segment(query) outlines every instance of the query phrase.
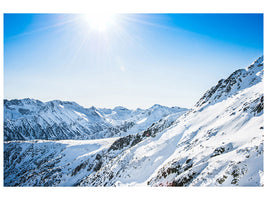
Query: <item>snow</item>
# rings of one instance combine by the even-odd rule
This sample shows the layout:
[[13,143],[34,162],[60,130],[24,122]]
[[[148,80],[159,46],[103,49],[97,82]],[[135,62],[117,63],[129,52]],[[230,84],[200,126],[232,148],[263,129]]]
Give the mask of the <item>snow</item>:
[[87,121],[89,121],[86,117],[86,115],[76,111],[73,112],[82,118]]
[[[263,114],[254,112],[254,110],[262,95],[263,91],[263,82],[259,80],[248,87],[244,87],[234,92],[220,100],[196,107],[178,118],[175,125],[157,134],[155,138],[148,138],[135,146],[120,153],[119,152],[115,162],[111,161],[101,170],[94,176],[89,176],[82,184],[91,186],[91,179],[96,176],[103,177],[97,182],[93,182],[102,185],[108,184],[113,184],[110,180],[105,179],[105,170],[109,169],[109,172],[113,172],[116,176],[114,184],[120,186],[142,186],[149,185],[154,186],[167,185],[175,181],[188,180],[193,177],[192,181],[185,182],[186,186],[228,186],[232,185],[247,186],[259,186],[263,184],[260,175],[263,171],[263,131],[261,128],[263,125]],[[180,174],[167,172],[175,163],[182,165],[176,170],[181,170]],[[250,81],[254,77],[244,79]]]
[[[264,127],[263,122],[263,57],[259,59],[246,69],[236,71],[225,80],[219,81],[218,85],[208,90],[196,105],[192,109],[170,108],[159,105],[155,105],[146,110],[138,109],[134,111],[119,106],[112,109],[97,109],[93,107],[86,109],[72,102],[66,103],[55,101],[43,106],[46,116],[42,115],[46,122],[62,120],[70,124],[74,123],[86,124],[84,117],[94,124],[99,123],[103,126],[114,127],[131,122],[134,125],[124,125],[128,128],[122,134],[104,138],[91,140],[42,140],[20,141],[4,141],[4,148],[5,159],[4,161],[5,185],[13,185],[28,186],[32,185],[53,186],[71,186],[75,185],[82,186],[264,186],[263,156]],[[32,111],[36,111],[35,102],[28,99],[14,102],[22,105],[6,105],[7,122],[9,126],[10,121],[21,118],[24,114],[18,114],[18,109],[26,107]],[[31,118],[32,114],[27,114],[23,120]],[[61,112],[63,108],[56,105],[64,105],[64,113]],[[15,121],[18,125],[22,122]],[[41,101],[37,104],[43,105]]]
[[109,109],[98,109],[94,107],[88,108],[84,108],[74,102],[65,102],[57,100],[44,103],[36,100],[26,99],[14,100],[9,101],[5,100],[4,107],[4,123],[5,129],[4,136],[5,140],[22,140],[45,139],[97,139],[111,137],[124,136],[144,130],[163,117],[170,115],[175,113],[177,117],[187,111],[187,109],[181,108],[170,108],[162,106],[154,106],[146,110],[136,109],[138,110],[131,110],[121,107],[115,107],[113,110]]
[[[49,160],[48,163],[56,163],[54,169],[61,169],[61,172],[63,172],[63,177],[61,181],[60,185],[73,185],[77,179],[77,177],[73,178],[70,172],[81,163],[85,160],[91,158],[89,157],[100,152],[109,147],[117,138],[107,138],[109,139],[91,140],[63,140],[51,141],[43,140],[21,141],[12,141],[4,143],[4,148],[12,148],[12,152],[19,146],[23,148],[19,153],[19,157],[24,156],[24,152],[27,155],[17,167],[21,167],[26,166],[29,168],[33,167],[40,171],[46,171],[47,167],[46,167],[45,163],[40,167],[36,168],[34,164],[31,160],[32,158],[29,153],[29,151],[32,147],[36,152],[42,152],[41,154],[37,154],[36,161],[36,162],[46,160],[46,158],[50,158],[50,162]],[[14,172],[8,176],[5,176],[5,183],[9,183],[12,184],[15,175]],[[5,170],[13,168],[11,164],[15,160],[9,160],[10,164],[5,163]],[[32,182],[28,182],[27,185],[33,184]],[[59,162],[54,162],[59,159]],[[92,158],[92,162],[94,161]],[[86,173],[83,174],[86,175]]]
[[137,122],[137,124],[140,124],[146,121],[148,119],[146,118],[143,119]]

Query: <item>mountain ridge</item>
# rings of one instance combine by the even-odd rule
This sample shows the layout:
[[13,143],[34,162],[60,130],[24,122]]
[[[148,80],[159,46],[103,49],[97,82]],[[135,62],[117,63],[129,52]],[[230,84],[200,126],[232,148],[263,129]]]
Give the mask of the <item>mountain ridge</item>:
[[[194,107],[181,113],[177,112],[165,116],[166,111],[156,106],[142,115],[143,110],[137,110],[141,115],[135,118],[135,126],[124,135],[94,140],[55,140],[4,141],[4,186],[11,186],[116,186],[151,186],[156,187],[179,186],[264,186],[263,156],[264,152],[264,120],[263,116],[264,108],[263,77],[263,57],[245,69],[235,71],[226,79],[221,80],[204,94]],[[102,113],[108,115],[110,122],[116,124],[120,119],[124,120],[125,115],[118,116],[110,110],[102,110]],[[160,119],[156,118],[160,113]],[[123,111],[119,106],[118,110]],[[148,123],[141,124],[148,120]]]
[[177,107],[168,108],[170,107],[156,105],[144,110],[140,109],[132,110],[122,107],[116,107],[113,109],[107,109],[97,108],[93,106],[89,108],[85,108],[74,102],[56,100],[45,102],[45,103],[35,99],[25,98],[27,99],[4,100],[4,135],[5,140],[17,140],[40,139],[98,139],[106,137],[120,136],[122,134],[127,134],[126,132],[131,129],[134,128],[138,130],[148,128],[153,123],[165,116],[176,113],[184,113],[188,109]]
[[[260,56],[259,58],[254,61],[251,65],[244,69],[239,69],[235,71],[226,79],[222,79],[218,81],[218,83],[207,91],[205,93],[195,105],[194,107],[200,107],[209,104],[210,104],[212,100],[214,104],[215,103],[234,94],[238,91],[244,89],[248,87],[256,84],[261,81],[263,75],[263,56]],[[262,72],[262,73],[257,74],[259,73],[257,72]]]

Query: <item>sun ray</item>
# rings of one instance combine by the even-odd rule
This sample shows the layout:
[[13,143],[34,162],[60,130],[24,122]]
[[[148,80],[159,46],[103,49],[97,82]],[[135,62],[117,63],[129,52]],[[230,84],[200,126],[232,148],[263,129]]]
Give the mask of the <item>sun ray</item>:
[[115,16],[114,14],[106,13],[88,13],[83,15],[84,20],[87,22],[90,28],[90,29],[101,32],[104,32],[112,26],[115,22]]

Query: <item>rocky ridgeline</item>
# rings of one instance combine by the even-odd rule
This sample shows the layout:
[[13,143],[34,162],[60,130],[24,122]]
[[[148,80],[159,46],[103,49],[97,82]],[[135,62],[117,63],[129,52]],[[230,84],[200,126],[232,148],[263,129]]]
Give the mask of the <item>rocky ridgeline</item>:
[[[5,101],[5,133],[10,136],[15,127],[18,128],[18,136],[21,130],[26,130],[27,134],[22,131],[21,137],[27,141],[4,141],[4,186],[130,186],[134,185],[159,186],[263,186],[263,176],[264,130],[263,119],[264,105],[263,82],[263,57],[261,57],[246,69],[236,71],[225,80],[221,80],[218,84],[207,91],[204,95],[190,111],[176,107],[172,108],[156,105],[146,110],[139,109],[132,111],[119,106],[113,109],[82,108],[71,102],[62,102],[58,101],[46,103],[29,99],[21,100]],[[73,131],[82,131],[73,135],[66,130],[57,133],[56,129],[48,131],[50,139],[52,135],[69,133],[73,138],[86,131],[81,129],[91,123],[95,126],[96,135],[105,138],[100,140],[32,140],[28,141],[25,139],[40,137],[33,130],[38,129],[38,125],[34,126],[33,118],[42,128],[44,123],[51,127],[51,122],[59,124],[64,121],[65,125]],[[95,136],[89,133],[90,137]]]
[[164,106],[155,105],[150,108],[145,110],[139,109],[135,110],[131,110],[121,107],[116,107],[113,109],[98,109],[94,107],[88,108],[84,108],[76,103],[72,102],[59,101],[57,100],[44,103],[40,101],[31,99],[24,99],[20,100],[4,100],[4,141],[21,140],[33,140],[37,139],[48,140],[55,140],[76,139],[80,140],[91,139],[97,139],[122,136],[127,134],[128,131],[132,129],[133,133],[144,130],[163,117],[173,114],[179,113],[180,115],[187,111],[187,109],[176,107],[169,108]]
[[263,72],[263,57],[264,56],[260,57],[246,69],[240,69],[234,72],[226,79],[221,79],[216,86],[213,87],[206,92],[200,100],[196,103],[196,107],[203,107],[204,105],[213,104],[217,102],[221,101],[234,94],[241,90],[256,84],[262,80]]

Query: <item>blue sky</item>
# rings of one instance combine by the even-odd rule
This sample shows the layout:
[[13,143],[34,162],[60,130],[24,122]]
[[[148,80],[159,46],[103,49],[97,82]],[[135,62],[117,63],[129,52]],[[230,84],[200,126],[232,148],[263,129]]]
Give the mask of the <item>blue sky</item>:
[[[88,22],[84,14],[4,14],[4,98],[35,98],[43,101],[47,101],[56,99],[74,101],[84,106],[109,107],[120,105],[130,108],[147,108],[156,103],[169,106],[191,107],[212,86],[221,78],[227,78],[234,70],[246,67],[257,58],[263,54],[263,14],[122,14],[110,17],[112,22],[102,31],[92,28],[92,21]],[[93,19],[94,24],[99,21]]]

